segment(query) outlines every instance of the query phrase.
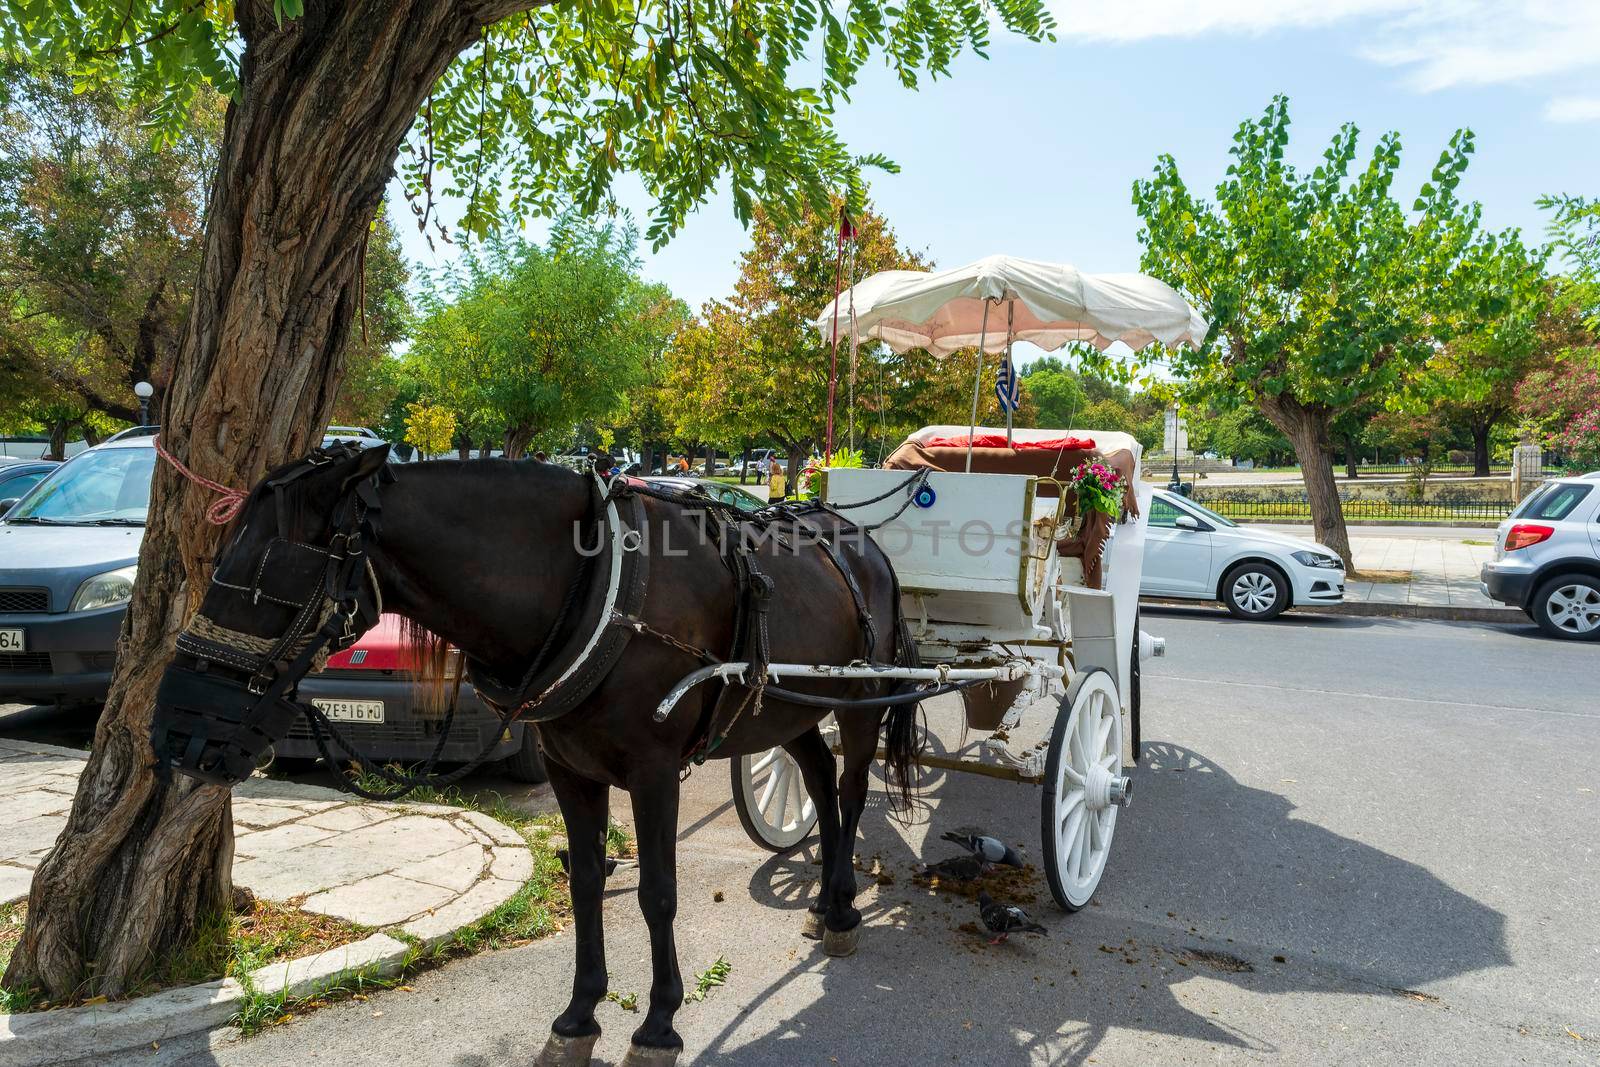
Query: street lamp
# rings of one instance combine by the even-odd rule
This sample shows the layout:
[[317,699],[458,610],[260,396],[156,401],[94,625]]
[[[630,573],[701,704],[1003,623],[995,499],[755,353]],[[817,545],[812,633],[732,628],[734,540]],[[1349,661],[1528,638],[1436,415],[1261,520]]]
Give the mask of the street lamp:
[[152,385],[144,380],[134,384],[133,390],[139,401],[140,409],[140,425],[150,425],[149,410],[149,403],[154,391]]

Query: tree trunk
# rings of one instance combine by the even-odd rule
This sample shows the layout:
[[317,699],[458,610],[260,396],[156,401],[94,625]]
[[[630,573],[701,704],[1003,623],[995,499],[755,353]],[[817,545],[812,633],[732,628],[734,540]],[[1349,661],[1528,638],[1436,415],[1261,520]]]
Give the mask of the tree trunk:
[[714,445],[708,444],[705,449],[704,471],[705,477],[709,478],[713,476],[715,472],[715,462],[716,450]]
[[1492,425],[1486,421],[1474,421],[1471,428],[1474,450],[1474,477],[1489,477],[1491,472],[1489,442]]
[[535,434],[533,428],[525,426],[519,426],[505,430],[503,435],[502,448],[505,459],[521,459],[525,453]]
[[648,476],[654,470],[654,448],[646,441],[641,441],[640,454],[641,474]]
[[45,458],[59,462],[64,461],[66,457],[65,452],[67,433],[70,424],[68,420],[62,418],[52,419],[49,435],[49,451]]
[[1258,398],[1262,412],[1291,442],[1301,469],[1312,517],[1315,539],[1341,557],[1347,572],[1354,569],[1347,528],[1333,471],[1330,441],[1330,414],[1323,409],[1306,406],[1289,397],[1263,394]]
[[1355,434],[1345,434],[1345,454],[1347,473],[1347,478],[1354,480],[1358,478],[1358,454]]
[[[200,475],[248,488],[270,468],[318,445],[341,381],[343,348],[356,305],[356,268],[362,240],[381,201],[400,145],[426,95],[452,58],[478,38],[483,24],[532,5],[505,0],[453,4],[432,0],[376,0],[306,5],[306,16],[278,24],[270,4],[254,0],[235,6],[243,45],[239,98],[231,104],[207,217],[201,268],[161,414],[163,443]],[[199,602],[218,531],[203,518],[213,496],[158,463],[131,609],[125,618],[111,689],[65,830],[35,873],[24,934],[2,980],[12,990],[39,988],[51,999],[125,994],[158,959],[191,940],[198,921],[231,906],[232,829],[229,791],[179,776],[163,784],[153,772],[149,737],[154,693],[178,632]]]
[[470,437],[463,433],[457,435],[456,442],[456,448],[459,460],[464,462],[471,459],[471,455],[472,443]]
[[750,444],[747,442],[743,452],[740,470],[740,485],[747,484],[747,479],[749,472],[751,454],[753,450]]

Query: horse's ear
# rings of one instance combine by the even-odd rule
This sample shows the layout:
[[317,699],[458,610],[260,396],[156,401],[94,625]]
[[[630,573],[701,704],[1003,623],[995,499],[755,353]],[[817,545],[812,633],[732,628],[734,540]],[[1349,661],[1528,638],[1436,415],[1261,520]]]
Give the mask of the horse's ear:
[[357,456],[353,467],[343,480],[346,485],[368,478],[382,469],[387,462],[391,445],[386,442],[379,445],[364,449]]

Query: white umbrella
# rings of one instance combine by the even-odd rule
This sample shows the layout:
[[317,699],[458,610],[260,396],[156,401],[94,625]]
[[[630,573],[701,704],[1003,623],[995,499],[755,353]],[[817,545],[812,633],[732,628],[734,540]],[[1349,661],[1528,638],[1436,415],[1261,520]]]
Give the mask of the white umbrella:
[[[1006,351],[1015,340],[1026,340],[1050,351],[1072,342],[1088,343],[1102,350],[1118,340],[1136,350],[1152,343],[1201,345],[1209,325],[1173,288],[1158,280],[1138,273],[1086,274],[1071,266],[1003,256],[990,256],[962,267],[937,272],[889,271],[872,275],[837,297],[813,321],[823,335],[880,340],[897,352],[919,347],[941,356],[965,348],[979,348],[979,384],[983,353]],[[990,331],[991,312],[1004,304],[1006,329]],[[972,419],[975,428],[980,385],[975,384]]]

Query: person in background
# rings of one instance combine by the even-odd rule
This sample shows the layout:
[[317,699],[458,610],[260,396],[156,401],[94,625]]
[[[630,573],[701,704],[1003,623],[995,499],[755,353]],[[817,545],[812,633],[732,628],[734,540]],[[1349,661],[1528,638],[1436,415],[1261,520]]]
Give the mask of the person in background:
[[783,467],[775,456],[769,457],[768,483],[769,487],[769,501],[776,502],[784,499],[786,495],[786,479]]
[[535,461],[543,463],[548,461],[547,454],[541,450],[534,453],[533,458]]

